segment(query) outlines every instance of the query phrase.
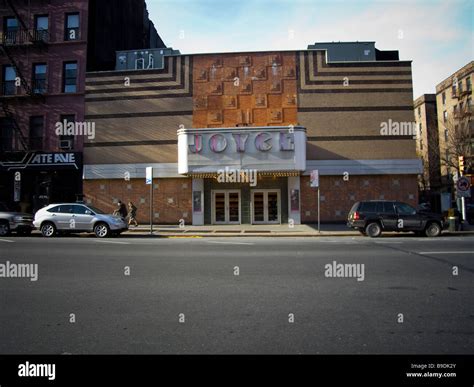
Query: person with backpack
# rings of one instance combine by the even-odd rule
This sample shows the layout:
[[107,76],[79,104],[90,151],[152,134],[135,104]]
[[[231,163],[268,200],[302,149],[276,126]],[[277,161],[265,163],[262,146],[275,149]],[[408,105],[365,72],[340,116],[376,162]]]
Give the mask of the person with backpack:
[[138,223],[136,219],[136,215],[137,209],[135,205],[130,201],[128,203],[128,214],[129,222],[128,220],[129,227],[133,222],[136,228],[138,225]]

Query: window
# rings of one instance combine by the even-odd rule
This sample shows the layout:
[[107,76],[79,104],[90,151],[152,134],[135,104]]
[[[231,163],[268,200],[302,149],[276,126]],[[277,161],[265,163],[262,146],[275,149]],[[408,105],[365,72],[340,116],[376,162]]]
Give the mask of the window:
[[384,213],[389,214],[395,214],[395,210],[392,202],[384,202],[383,205]]
[[396,204],[397,212],[402,215],[412,215],[416,213],[416,210],[408,204],[404,203],[397,202]]
[[77,92],[77,62],[65,62],[63,66],[63,92],[66,93],[73,93]]
[[61,205],[58,212],[60,213],[64,213],[71,214],[73,213],[73,205]]
[[449,134],[448,129],[445,129],[444,131],[444,135],[445,141],[448,141]]
[[452,88],[452,94],[453,96],[456,95],[457,89],[457,83],[453,81]]
[[47,210],[48,212],[53,213],[59,213],[60,211],[60,206],[57,206],[53,207]]
[[43,63],[41,64],[34,64],[33,67],[33,92],[37,94],[42,94],[46,93],[46,87],[47,69],[47,65]]
[[470,76],[466,78],[466,90],[470,92],[472,88],[471,80]]
[[79,13],[70,13],[65,15],[65,40],[67,41],[78,40],[79,38]]
[[421,107],[418,107],[418,116],[421,117]]
[[44,122],[44,118],[41,116],[30,117],[29,138],[29,145],[32,150],[43,150],[43,144]]
[[18,21],[15,17],[6,17],[4,20],[4,32],[3,41],[8,44],[12,44],[16,43],[18,35],[19,26]]
[[4,67],[3,65],[3,95],[15,95],[17,90],[16,85],[16,79],[17,75],[15,70],[13,66],[9,65],[5,65]]
[[48,39],[49,22],[48,17],[47,15],[38,15],[36,16],[35,17],[35,40],[38,41],[47,41]]
[[463,84],[462,80],[460,80],[458,85],[459,93],[462,93],[463,89]]
[[73,210],[72,210],[74,214],[83,215],[85,215],[88,211],[89,215],[91,211],[86,207],[81,205],[73,205]]
[[5,151],[12,151],[13,149],[13,123],[10,118],[0,118],[0,150]]
[[[65,150],[72,150],[74,147],[74,135],[62,135],[60,136],[59,137],[59,148]],[[68,123],[71,122],[75,122],[75,116],[73,115],[61,115],[60,119],[63,124],[65,120],[67,124]],[[67,130],[67,127],[64,129]]]
[[376,202],[362,202],[360,208],[360,212],[376,212]]
[[423,150],[423,141],[424,140],[420,139],[420,150]]
[[448,118],[448,114],[447,111],[443,111],[443,121],[446,122]]
[[442,104],[445,105],[446,103],[446,94],[444,91],[442,94]]

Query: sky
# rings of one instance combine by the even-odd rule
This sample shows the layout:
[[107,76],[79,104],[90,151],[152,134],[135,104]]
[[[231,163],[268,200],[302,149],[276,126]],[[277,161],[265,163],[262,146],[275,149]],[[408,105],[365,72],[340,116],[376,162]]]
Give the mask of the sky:
[[179,50],[182,54],[224,52],[284,50],[304,49],[315,42],[350,41],[375,41],[379,50],[399,50],[400,60],[412,60],[414,98],[426,93],[434,93],[437,84],[474,59],[474,0],[399,0],[395,1],[381,0],[147,0],[149,15],[165,44]]

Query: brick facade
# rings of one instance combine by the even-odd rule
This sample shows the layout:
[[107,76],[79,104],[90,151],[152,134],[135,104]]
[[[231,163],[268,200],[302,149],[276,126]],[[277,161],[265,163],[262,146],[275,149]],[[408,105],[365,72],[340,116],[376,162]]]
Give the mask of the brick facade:
[[[417,181],[412,176],[406,175],[373,175],[369,176],[350,176],[346,182],[342,176],[322,176],[320,179],[320,189],[321,201],[320,206],[322,222],[333,221],[345,221],[352,206],[356,201],[381,199],[386,200],[398,200],[415,206],[418,202],[418,192]],[[310,188],[310,180],[308,176],[301,177],[301,217],[303,223],[310,223],[317,222],[317,188]]]
[[[144,179],[132,179],[128,181],[117,179],[104,179],[100,180],[88,180],[84,181],[85,201],[90,204],[110,213],[114,211],[117,207],[116,202],[119,200],[126,204],[131,200],[137,208],[137,219],[139,223],[146,224],[150,222],[150,213],[149,209],[150,193],[150,186],[145,184]],[[180,220],[184,218],[185,224],[190,224],[192,219],[192,180],[185,178],[179,178],[175,179],[154,179],[153,203],[154,213],[154,223],[159,224],[179,224]]]

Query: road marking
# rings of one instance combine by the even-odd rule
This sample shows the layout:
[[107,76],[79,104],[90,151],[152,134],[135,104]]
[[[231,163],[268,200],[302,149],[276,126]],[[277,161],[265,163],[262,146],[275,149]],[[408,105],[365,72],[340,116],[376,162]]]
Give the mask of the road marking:
[[420,252],[417,254],[474,254],[474,251],[428,251],[426,252]]
[[3,239],[0,239],[0,241],[4,242],[8,242],[12,243],[15,241]]
[[125,242],[113,241],[106,241],[98,240],[95,242],[103,243],[118,244],[130,244],[129,242]]
[[233,242],[215,241],[206,241],[207,243],[222,244],[242,245],[254,245],[254,243],[248,242]]
[[195,238],[202,238],[202,236],[164,236],[165,238],[172,239],[178,239]]
[[392,241],[377,241],[379,242],[375,242],[373,243],[380,244],[401,244],[404,242]]

